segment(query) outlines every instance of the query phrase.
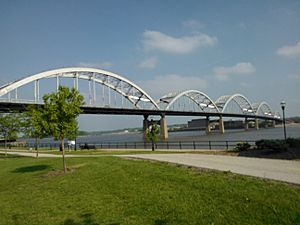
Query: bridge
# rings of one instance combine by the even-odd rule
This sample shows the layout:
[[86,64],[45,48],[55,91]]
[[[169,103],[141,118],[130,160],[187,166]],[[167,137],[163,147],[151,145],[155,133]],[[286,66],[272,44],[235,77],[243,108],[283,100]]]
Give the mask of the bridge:
[[0,112],[5,112],[24,111],[30,105],[43,105],[42,98],[43,94],[57,91],[60,85],[68,86],[77,89],[84,97],[85,103],[82,109],[82,113],[89,114],[107,114],[130,115],[140,115],[144,116],[143,125],[144,132],[148,128],[151,123],[148,118],[152,115],[161,116],[159,122],[161,129],[161,135],[162,139],[168,139],[168,134],[166,116],[191,116],[204,117],[206,120],[206,132],[211,133],[211,123],[217,121],[210,118],[217,118],[220,133],[225,133],[223,117],[245,118],[245,128],[247,131],[249,122],[255,122],[255,129],[259,129],[259,120],[272,121],[274,126],[276,121],[281,121],[279,112],[273,111],[267,102],[251,103],[243,94],[226,95],[219,97],[215,102],[206,94],[198,90],[188,90],[169,93],[156,100],[155,100],[143,89],[133,82],[122,76],[115,73],[104,70],[92,68],[73,67],[71,68],[62,68],[43,72],[25,77],[9,83],[0,87]]

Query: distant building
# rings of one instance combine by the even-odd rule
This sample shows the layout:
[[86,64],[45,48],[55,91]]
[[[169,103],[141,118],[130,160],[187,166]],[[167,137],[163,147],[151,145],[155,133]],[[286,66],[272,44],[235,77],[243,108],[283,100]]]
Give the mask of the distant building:
[[206,127],[206,119],[194,119],[190,121],[188,121],[188,128],[189,128],[205,129]]

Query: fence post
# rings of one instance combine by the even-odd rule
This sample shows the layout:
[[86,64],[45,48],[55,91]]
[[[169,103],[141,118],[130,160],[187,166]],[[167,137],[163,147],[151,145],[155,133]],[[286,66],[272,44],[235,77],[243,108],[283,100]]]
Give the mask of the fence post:
[[209,148],[211,151],[211,141],[209,141]]
[[226,141],[226,147],[227,151],[229,146],[228,145],[228,141]]

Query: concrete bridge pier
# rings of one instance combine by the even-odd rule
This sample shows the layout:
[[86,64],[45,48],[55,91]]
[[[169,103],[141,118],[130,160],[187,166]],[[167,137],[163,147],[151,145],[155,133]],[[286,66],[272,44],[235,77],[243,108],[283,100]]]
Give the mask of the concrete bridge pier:
[[259,120],[257,119],[255,119],[255,129],[258,130],[259,130]]
[[248,118],[246,116],[245,121],[245,130],[247,131],[249,129]]
[[225,132],[224,126],[224,122],[222,116],[220,116],[219,121],[219,132],[222,134],[226,133]]
[[168,138],[168,133],[167,122],[165,116],[166,115],[161,115],[161,118],[159,122],[160,122],[160,136],[162,140],[167,140]]
[[272,120],[272,128],[275,128],[276,124],[276,121],[274,120]]
[[206,118],[206,133],[207,135],[211,133],[210,120],[208,115]]

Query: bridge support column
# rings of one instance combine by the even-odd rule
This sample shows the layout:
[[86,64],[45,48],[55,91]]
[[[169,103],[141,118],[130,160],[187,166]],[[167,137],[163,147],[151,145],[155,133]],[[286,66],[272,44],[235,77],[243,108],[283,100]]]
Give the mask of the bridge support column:
[[248,120],[249,119],[245,118],[245,126],[244,126],[246,131],[249,129]]
[[276,121],[274,120],[272,120],[272,128],[275,128],[276,124]]
[[146,132],[148,127],[149,127],[149,124],[148,115],[144,115],[143,126],[143,139],[146,140],[147,140],[147,136]]
[[206,117],[206,134],[210,134],[211,132],[210,122],[209,117]]
[[258,130],[259,130],[259,120],[257,119],[255,119],[255,129]]
[[161,139],[164,140],[168,139],[168,133],[167,122],[165,116],[166,115],[162,115],[160,121],[160,131]]
[[264,128],[268,128],[268,120],[266,120],[268,119],[264,120]]
[[219,121],[219,132],[222,134],[224,134],[225,131],[224,126],[224,122],[222,116],[220,116]]

